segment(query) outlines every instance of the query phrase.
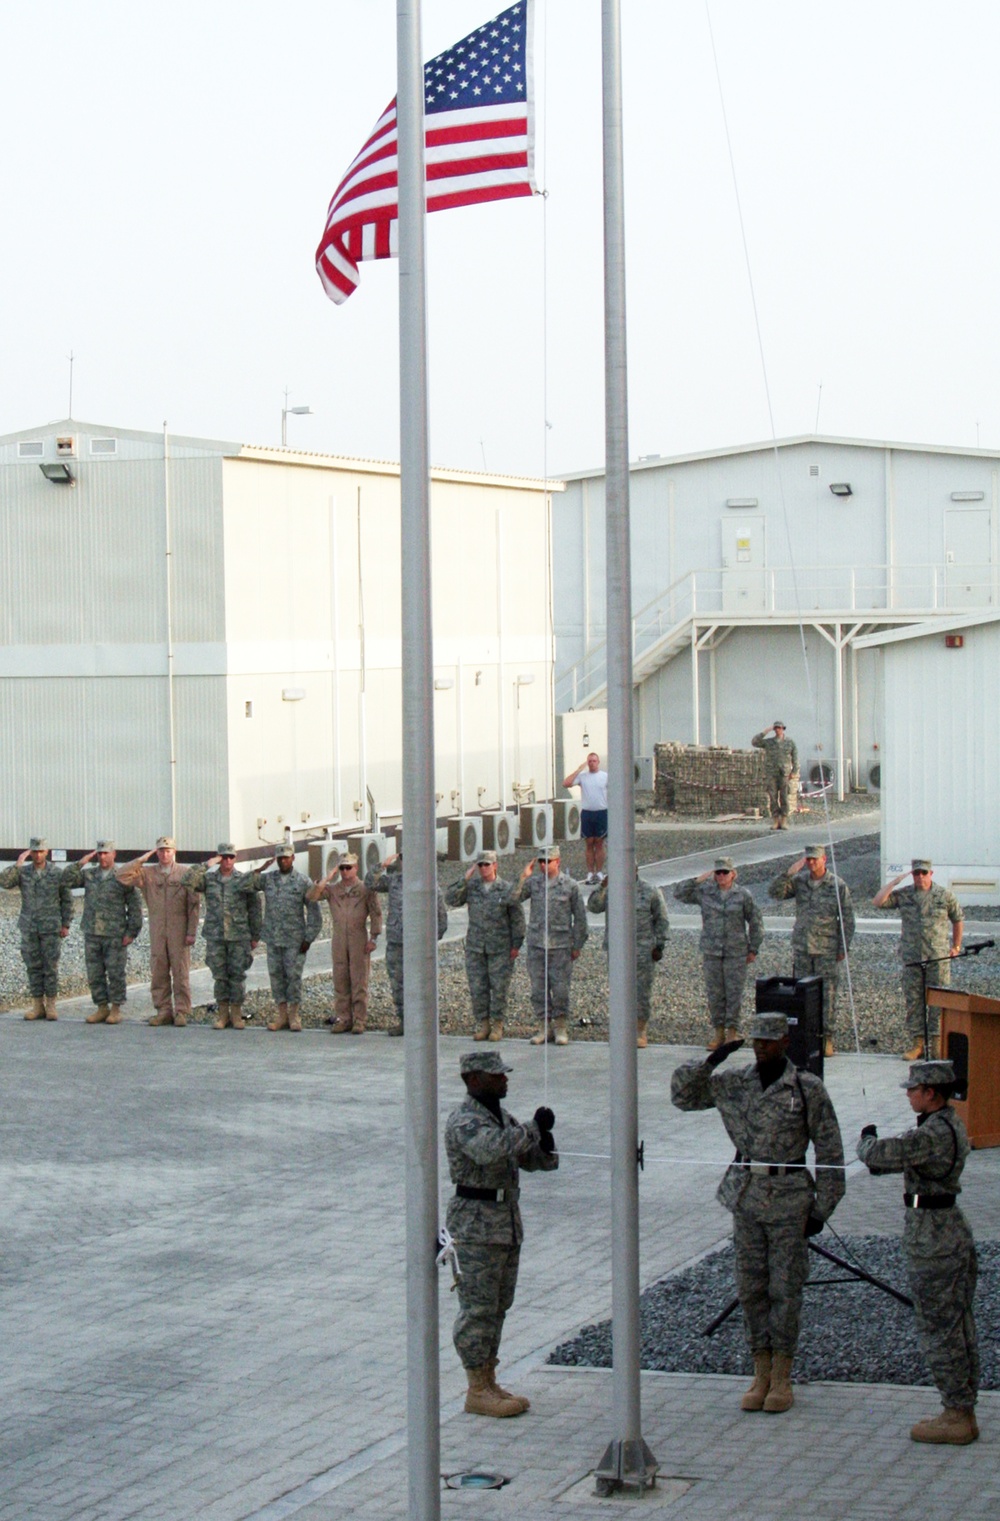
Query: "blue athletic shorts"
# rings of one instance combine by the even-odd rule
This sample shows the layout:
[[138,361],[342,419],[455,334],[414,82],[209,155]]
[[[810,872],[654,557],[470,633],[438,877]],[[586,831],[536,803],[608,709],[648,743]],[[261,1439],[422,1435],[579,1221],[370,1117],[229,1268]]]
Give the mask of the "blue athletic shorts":
[[606,838],[608,830],[608,810],[581,810],[581,833],[583,838],[589,838],[602,839]]

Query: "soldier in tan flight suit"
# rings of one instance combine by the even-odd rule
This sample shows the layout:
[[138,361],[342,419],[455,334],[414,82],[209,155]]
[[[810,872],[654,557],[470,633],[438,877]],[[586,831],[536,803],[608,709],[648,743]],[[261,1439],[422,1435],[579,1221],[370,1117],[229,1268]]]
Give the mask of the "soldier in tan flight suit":
[[332,1034],[352,1033],[361,1034],[366,1030],[368,989],[371,956],[382,928],[382,911],[378,893],[358,879],[358,857],[351,852],[340,857],[331,871],[308,892],[307,899],[311,902],[327,901],[332,927],[331,939],[336,1020],[331,1029]]
[[[186,868],[176,863],[175,839],[162,835],[153,849],[118,868],[117,877],[124,885],[138,888],[146,903],[150,940],[151,995],[155,1012],[149,1023],[185,1025],[191,1011],[190,972],[190,950],[196,939],[200,907],[198,894],[184,884]],[[151,858],[155,853],[156,863],[151,865]]]

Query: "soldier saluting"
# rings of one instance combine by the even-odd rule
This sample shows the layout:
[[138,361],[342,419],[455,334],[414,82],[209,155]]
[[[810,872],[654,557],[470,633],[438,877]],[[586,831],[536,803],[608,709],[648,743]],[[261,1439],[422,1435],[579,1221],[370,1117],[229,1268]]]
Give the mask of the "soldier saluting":
[[[83,926],[86,973],[95,1009],[87,1018],[86,1023],[118,1024],[122,1018],[121,1007],[126,1001],[127,987],[126,976],[127,948],[141,931],[143,920],[141,904],[136,889],[121,882],[115,870],[116,849],[112,840],[98,840],[95,849],[64,869],[63,880],[67,887],[84,886]],[[96,857],[97,865],[88,864]]]
[[910,1062],[936,1055],[936,1019],[931,1051],[925,1051],[925,984],[920,967],[907,964],[919,961],[930,961],[927,971],[927,983],[946,987],[950,982],[950,960],[961,952],[964,925],[962,909],[953,893],[933,882],[933,865],[930,859],[918,858],[911,861],[912,885],[902,886],[908,873],[903,873],[888,882],[871,901],[875,909],[897,909],[901,918],[900,958],[904,964],[901,973],[908,1036],[913,1045],[904,1058]]
[[707,1048],[717,1050],[725,1041],[737,1038],[743,992],[748,966],[756,960],[764,935],[763,919],[752,894],[746,889],[736,886],[736,872],[731,856],[715,859],[714,870],[676,884],[673,896],[679,901],[699,906],[702,918],[701,951],[705,986],[713,1032]]
[[799,764],[797,748],[794,741],[786,737],[786,725],[781,721],[775,721],[772,725],[752,737],[751,745],[764,751],[766,780],[773,830],[787,829],[790,809],[789,791],[791,778],[799,773]]
[[266,943],[268,971],[272,997],[278,1013],[266,1026],[271,1033],[286,1029],[292,1032],[302,1032],[300,1015],[302,975],[308,948],[320,933],[322,922],[319,905],[306,900],[313,883],[308,877],[295,870],[295,847],[287,843],[276,848],[274,860],[278,870],[269,870],[271,863],[248,874],[247,879],[264,896],[264,919],[262,937]]
[[[651,996],[655,964],[661,960],[669,932],[669,922],[666,907],[660,889],[640,878],[637,867],[635,897],[636,946],[636,1001],[637,1047],[644,1050],[648,1043],[647,1030],[651,1012]],[[606,875],[591,894],[587,904],[588,913],[605,914],[607,906],[608,879]],[[605,928],[604,949],[608,952],[608,932]]]
[[21,910],[19,918],[20,948],[27,974],[32,1005],[24,1016],[29,1022],[43,1017],[50,1021],[57,1020],[58,967],[62,940],[68,936],[74,915],[72,893],[63,876],[63,871],[49,861],[48,841],[41,837],[31,837],[28,848],[21,853],[14,864],[0,873],[0,888],[10,889],[19,888],[21,893]]
[[525,937],[525,920],[516,885],[499,878],[497,856],[493,850],[484,850],[465,874],[447,889],[446,905],[456,908],[468,904],[468,926],[465,943],[465,962],[474,1018],[478,1022],[473,1040],[498,1042],[501,1038],[511,975]]
[[768,895],[779,901],[794,897],[796,914],[792,937],[794,978],[822,976],[824,987],[824,1014],[825,1056],[835,1056],[836,1005],[841,963],[845,958],[855,932],[855,917],[849,888],[842,879],[827,868],[825,847],[810,844],[802,857],[769,884]]
[[530,901],[527,960],[533,1011],[542,1028],[531,1040],[532,1045],[543,1045],[546,1041],[563,1046],[569,1043],[568,1025],[572,964],[579,956],[589,934],[583,900],[578,884],[560,869],[561,856],[559,846],[548,846],[524,867],[519,883],[518,899]]

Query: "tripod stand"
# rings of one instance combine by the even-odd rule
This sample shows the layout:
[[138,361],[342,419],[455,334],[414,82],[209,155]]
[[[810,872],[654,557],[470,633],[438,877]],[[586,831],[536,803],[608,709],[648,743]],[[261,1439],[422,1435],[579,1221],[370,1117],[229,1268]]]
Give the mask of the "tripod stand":
[[993,938],[981,941],[969,942],[954,956],[947,955],[904,963],[907,969],[919,968],[921,973],[921,983],[924,1029],[924,1049],[925,1059],[930,1059],[931,1053],[928,1006],[926,996],[928,984],[928,968],[933,965],[937,965],[970,956],[977,956],[984,950],[996,946]]
[[[805,1243],[810,1250],[850,1274],[851,1278],[832,1278],[817,1280],[806,1286],[813,1287],[835,1286],[857,1281],[863,1281],[875,1287],[908,1307],[913,1308],[913,1300],[883,1280],[820,1245],[812,1238]],[[703,1328],[700,1334],[706,1337],[713,1335],[739,1307],[739,1300],[737,1296],[726,1307]]]

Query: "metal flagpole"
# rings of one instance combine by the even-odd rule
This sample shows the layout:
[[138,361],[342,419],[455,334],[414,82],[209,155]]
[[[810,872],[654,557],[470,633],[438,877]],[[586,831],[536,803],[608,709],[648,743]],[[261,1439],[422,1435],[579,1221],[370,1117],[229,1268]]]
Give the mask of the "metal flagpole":
[[405,1124],[406,1178],[408,1515],[414,1521],[437,1521],[440,1516],[440,1450],[438,1288],[435,1245],[438,1228],[436,882],[429,472],[424,239],[424,114],[420,0],[397,0],[400,390],[402,621],[403,818],[405,835],[403,889],[405,1020]]
[[607,650],[609,814],[608,853],[609,1028],[611,1100],[613,1411],[615,1433],[594,1475],[599,1493],[653,1484],[658,1465],[641,1435],[639,1296],[638,1135],[635,930],[636,926],[629,491],[620,0],[602,0],[605,282]]

